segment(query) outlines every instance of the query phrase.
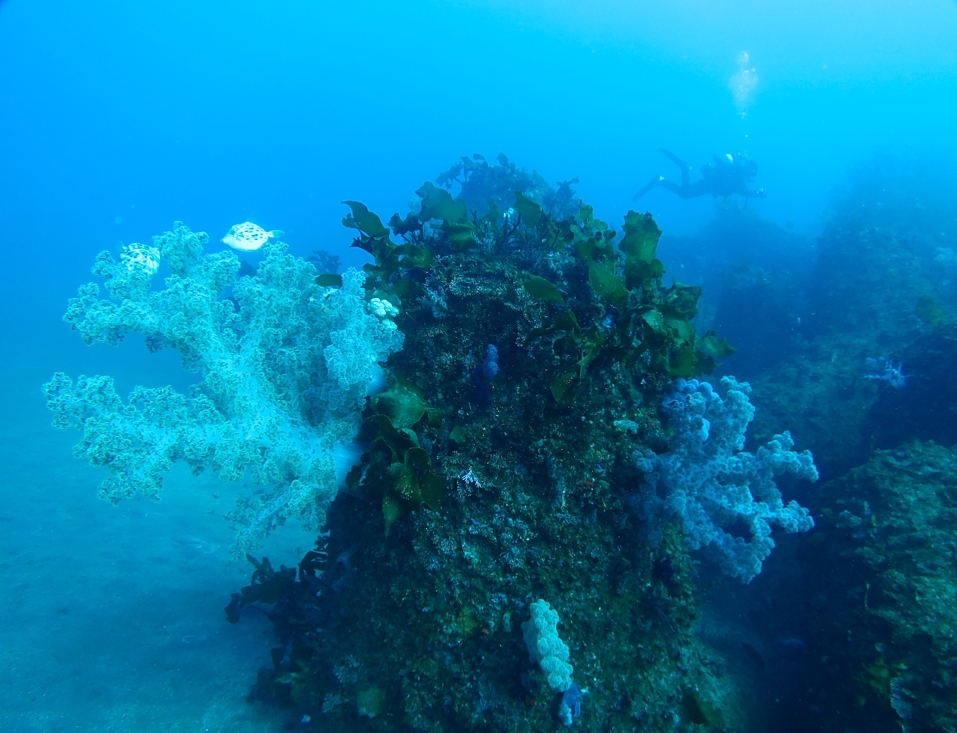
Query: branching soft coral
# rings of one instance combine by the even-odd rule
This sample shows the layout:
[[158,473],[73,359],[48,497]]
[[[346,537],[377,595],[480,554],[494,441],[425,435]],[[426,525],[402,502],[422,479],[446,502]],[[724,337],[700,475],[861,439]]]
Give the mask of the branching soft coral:
[[792,452],[794,443],[788,431],[776,436],[753,454],[743,450],[747,428],[755,412],[748,398],[750,386],[727,376],[720,380],[725,393],[723,398],[705,381],[677,379],[662,405],[671,431],[669,451],[659,456],[651,452],[637,453],[635,459],[645,476],[641,494],[642,512],[650,513],[649,505],[663,502],[668,511],[680,519],[690,548],[709,548],[717,557],[724,572],[747,583],[756,576],[773,548],[772,523],[787,532],[804,532],[815,526],[808,510],[793,500],[785,504],[774,479],[787,474],[813,482],[819,477],[810,452]]
[[57,427],[83,430],[74,454],[110,471],[98,494],[113,503],[138,492],[154,498],[174,461],[185,461],[196,473],[208,467],[230,482],[246,474],[268,489],[260,499],[243,501],[232,517],[241,527],[234,550],[243,553],[291,516],[313,531],[324,524],[326,509],[338,490],[332,455],[334,444],[350,441],[357,432],[363,400],[371,384],[381,382],[380,363],[401,347],[403,337],[392,321],[367,309],[362,273],[347,271],[340,289],[318,286],[314,265],[286,254],[283,244],[269,244],[255,276],[237,278],[241,263],[231,251],[203,255],[207,237],[178,225],[152,242],[170,272],[163,289],[152,288],[155,268],[125,254],[118,263],[108,251],[99,254],[92,273],[104,279],[108,297],[102,298],[97,283],[83,285],[64,317],[87,343],[119,343],[128,332],[143,332],[149,349],[174,348],[181,354],[184,367],[202,375],[187,397],[170,388],[135,388],[125,403],[117,394],[110,376],[79,377],[76,382],[59,372],[43,387]]

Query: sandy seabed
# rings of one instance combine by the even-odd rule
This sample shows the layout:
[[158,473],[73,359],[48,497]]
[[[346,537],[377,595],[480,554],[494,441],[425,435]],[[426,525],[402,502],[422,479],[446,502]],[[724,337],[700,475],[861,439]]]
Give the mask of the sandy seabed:
[[[96,488],[106,473],[71,455],[78,433],[53,429],[39,387],[59,365],[7,343],[10,358],[0,368],[0,581],[4,595],[0,607],[0,730],[7,732],[227,731],[234,733],[281,730],[294,714],[245,702],[258,667],[269,663],[268,649],[276,644],[267,618],[248,609],[239,625],[228,625],[222,612],[232,592],[249,581],[251,566],[228,558],[233,533],[222,515],[231,508],[237,487],[224,486],[207,476],[194,477],[180,467],[166,479],[159,503],[138,497],[114,507],[96,498]],[[308,549],[311,538],[294,528],[262,550],[277,563],[294,564],[297,552]]]

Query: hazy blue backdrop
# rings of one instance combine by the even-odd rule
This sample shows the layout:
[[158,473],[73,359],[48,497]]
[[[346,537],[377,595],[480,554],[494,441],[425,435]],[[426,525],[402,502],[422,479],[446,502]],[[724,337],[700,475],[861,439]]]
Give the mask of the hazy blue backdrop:
[[[285,231],[293,249],[344,248],[350,236],[340,225],[343,198],[358,198],[385,215],[404,206],[413,189],[467,153],[504,154],[555,181],[578,176],[580,194],[612,222],[620,221],[634,191],[654,173],[675,174],[657,148],[668,147],[698,166],[714,152],[746,151],[762,165],[757,183],[768,190],[768,199],[754,203],[762,215],[813,233],[828,195],[851,163],[880,148],[943,148],[954,142],[957,113],[957,4],[952,0],[913,1],[741,0],[651,2],[544,0],[373,2],[260,2],[7,0],[0,5],[0,209],[5,246],[3,332],[21,340],[55,324],[97,250],[122,242],[143,241],[179,220],[218,239],[232,223],[247,219]],[[691,233],[711,214],[711,198],[688,203],[657,190],[642,201],[669,233]],[[741,118],[730,84],[743,51],[759,81]]]

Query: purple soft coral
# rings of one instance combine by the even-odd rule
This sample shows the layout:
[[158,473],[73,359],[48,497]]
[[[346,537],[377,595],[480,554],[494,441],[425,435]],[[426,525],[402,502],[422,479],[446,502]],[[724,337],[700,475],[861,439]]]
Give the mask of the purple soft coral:
[[902,389],[906,384],[908,376],[903,374],[901,362],[893,362],[885,357],[877,358],[867,358],[864,365],[867,373],[862,376],[866,379],[879,380],[886,382],[896,389]]

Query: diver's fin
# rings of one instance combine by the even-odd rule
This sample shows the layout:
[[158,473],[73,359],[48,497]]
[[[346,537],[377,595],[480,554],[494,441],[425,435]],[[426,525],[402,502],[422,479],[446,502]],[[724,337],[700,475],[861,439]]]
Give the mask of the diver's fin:
[[682,169],[686,169],[690,170],[691,166],[687,163],[679,158],[673,153],[661,147],[660,151],[667,157],[677,166]]
[[632,202],[636,201],[646,194],[658,185],[665,178],[662,176],[656,176],[632,197]]

